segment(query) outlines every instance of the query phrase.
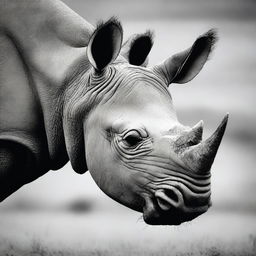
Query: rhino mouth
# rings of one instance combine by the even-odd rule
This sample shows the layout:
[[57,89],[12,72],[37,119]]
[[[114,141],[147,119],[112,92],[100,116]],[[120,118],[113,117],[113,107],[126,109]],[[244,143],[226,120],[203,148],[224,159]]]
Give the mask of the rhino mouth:
[[184,202],[177,201],[176,202],[177,198],[169,199],[157,197],[145,199],[147,200],[143,209],[143,218],[145,222],[150,225],[179,225],[185,222],[191,221],[195,218],[204,213],[211,207],[211,203],[210,196],[207,198],[205,198],[205,203],[201,205],[193,206],[186,206]]
[[143,214],[143,217],[146,224],[151,225],[179,225],[185,222],[188,222],[192,220],[205,212],[207,212],[206,211],[199,213],[194,213],[189,215],[185,215],[180,211],[176,209],[171,210],[173,211],[167,212],[160,210],[158,210],[157,213],[151,214]]

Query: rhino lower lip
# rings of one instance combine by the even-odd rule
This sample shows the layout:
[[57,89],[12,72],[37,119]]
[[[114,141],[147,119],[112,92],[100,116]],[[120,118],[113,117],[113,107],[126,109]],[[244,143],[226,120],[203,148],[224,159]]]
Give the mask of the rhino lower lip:
[[145,223],[146,223],[150,225],[179,225],[185,222],[191,221],[192,220],[200,215],[206,211],[200,212],[187,215],[177,210],[173,209],[167,212],[160,209],[156,212],[148,214],[150,213],[145,214],[145,212],[144,211],[143,216]]

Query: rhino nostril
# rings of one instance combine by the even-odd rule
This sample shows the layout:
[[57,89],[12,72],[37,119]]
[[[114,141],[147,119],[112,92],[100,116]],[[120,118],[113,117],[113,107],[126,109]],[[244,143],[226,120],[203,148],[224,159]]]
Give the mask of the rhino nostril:
[[179,202],[179,199],[176,193],[173,192],[175,191],[169,190],[165,190],[165,192],[166,196],[172,200],[173,201],[177,203]]
[[172,208],[173,207],[177,208],[179,204],[179,200],[180,201],[178,196],[173,190],[169,189],[164,189],[166,190],[160,190],[156,191],[155,195],[159,206],[162,210],[168,210]]

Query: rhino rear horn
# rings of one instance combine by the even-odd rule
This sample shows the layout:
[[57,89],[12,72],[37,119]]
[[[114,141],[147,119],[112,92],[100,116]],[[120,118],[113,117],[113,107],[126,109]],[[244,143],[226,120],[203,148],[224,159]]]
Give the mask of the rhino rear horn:
[[105,23],[100,24],[94,32],[89,42],[87,49],[87,55],[90,62],[93,67],[98,71],[102,70],[116,59],[119,54],[121,48],[123,36],[123,32],[122,27],[118,20],[114,18],[112,18]]
[[192,169],[196,172],[200,174],[209,173],[212,164],[214,160],[219,147],[227,125],[228,119],[229,114],[226,114],[221,123],[213,134],[207,139],[196,145],[189,148],[184,152],[183,151],[182,157],[183,161]]
[[172,83],[185,83],[193,79],[200,71],[203,67],[207,60],[210,54],[217,39],[217,35],[216,30],[212,29],[207,32],[199,37],[194,43],[191,47],[184,51],[176,54],[167,59],[163,63],[158,65],[154,67],[154,70],[164,78],[168,85]]
[[148,59],[147,57],[153,45],[153,33],[150,31],[148,31],[142,34],[137,34],[132,36],[124,43],[122,47],[121,54],[129,63],[133,65],[142,66],[146,67],[148,63]]

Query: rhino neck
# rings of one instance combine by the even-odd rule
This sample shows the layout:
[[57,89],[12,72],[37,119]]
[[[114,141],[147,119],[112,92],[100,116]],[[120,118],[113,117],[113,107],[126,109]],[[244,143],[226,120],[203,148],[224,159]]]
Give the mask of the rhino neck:
[[70,91],[71,90],[75,92],[75,88],[69,86],[75,82],[77,76],[78,77],[87,72],[89,67],[88,61],[85,54],[81,54],[70,65],[68,70],[63,80],[58,83],[53,83],[49,91],[48,84],[44,84],[47,86],[42,86],[43,90],[40,96],[40,101],[42,109],[44,120],[45,129],[48,145],[50,160],[52,169],[58,169],[62,167],[69,159],[66,146],[64,133],[63,122],[64,112],[66,102],[66,96],[69,95]]
[[67,61],[66,65],[67,65],[65,72],[61,80],[49,79],[49,75],[38,72],[37,73],[33,72],[33,81],[39,104],[40,104],[42,113],[44,126],[46,135],[49,155],[50,164],[50,168],[55,170],[61,168],[68,161],[68,157],[65,143],[63,127],[63,110],[65,103],[64,96],[65,98],[65,93],[70,83],[78,73],[77,70],[84,69],[84,72],[86,72],[87,65],[85,64],[87,63],[84,52],[85,50],[84,48],[80,49],[74,49],[70,49],[71,52],[74,51],[74,55],[76,58],[71,60],[72,62]]
[[[87,99],[87,93],[90,65],[87,56],[86,56],[74,65],[74,71],[76,72],[71,73],[65,84],[66,84],[63,96],[62,114],[62,124],[64,135],[65,145],[69,159],[74,170],[79,173],[84,173],[87,169],[85,154],[84,138],[83,129],[83,121],[85,117],[83,112],[80,107],[84,102],[88,103],[90,99]],[[91,106],[93,104],[85,104]],[[88,108],[85,112],[89,112]]]

